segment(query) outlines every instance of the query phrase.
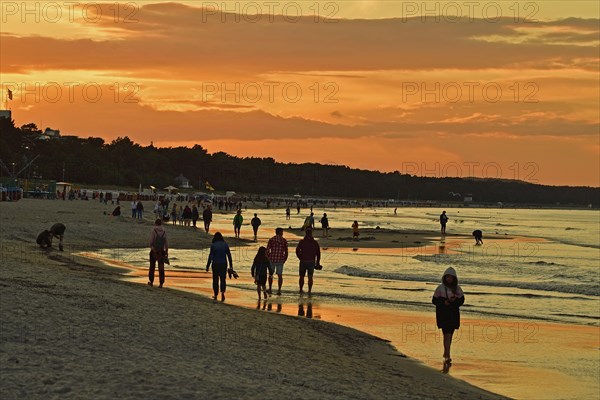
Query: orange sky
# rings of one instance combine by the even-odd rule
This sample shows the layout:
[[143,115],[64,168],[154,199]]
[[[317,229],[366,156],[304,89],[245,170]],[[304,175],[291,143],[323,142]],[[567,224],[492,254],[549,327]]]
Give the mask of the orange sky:
[[[428,176],[464,176],[516,178],[538,183],[600,186],[599,21],[597,2],[570,2],[567,8],[559,2],[523,2],[521,10],[511,2],[478,2],[476,8],[456,10],[446,1],[422,10],[419,2],[369,1],[329,2],[228,2],[224,11],[221,2],[160,3],[156,2],[91,3],[70,8],[60,2],[20,3],[2,2],[0,12],[0,79],[3,89],[12,88],[14,99],[9,104],[17,125],[31,122],[61,130],[63,134],[103,137],[108,140],[125,135],[142,144],[169,146],[200,144],[212,152],[223,151],[242,156],[263,156],[286,162],[318,162]],[[314,18],[314,11],[336,19]]]

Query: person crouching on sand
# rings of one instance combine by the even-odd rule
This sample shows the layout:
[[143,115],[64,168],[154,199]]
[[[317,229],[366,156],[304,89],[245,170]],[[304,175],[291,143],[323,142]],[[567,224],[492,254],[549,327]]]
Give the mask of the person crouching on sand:
[[460,313],[459,309],[464,303],[465,298],[462,290],[458,284],[458,280],[456,272],[451,266],[443,273],[442,282],[436,289],[431,302],[436,305],[436,322],[439,329],[442,329],[443,335],[444,355],[443,372],[447,373],[451,365],[451,359],[450,350],[454,331],[460,327]]
[[261,246],[258,251],[254,259],[253,264],[251,268],[251,274],[257,287],[258,298],[261,299],[261,290],[264,294],[264,298],[267,299],[268,295],[267,291],[266,286],[268,271],[271,269],[270,262],[267,256],[266,247]]
[[152,231],[150,241],[151,250],[150,251],[150,259],[149,278],[148,285],[153,286],[156,264],[158,261],[159,279],[159,288],[162,288],[165,280],[165,275],[164,268],[165,260],[168,256],[168,245],[166,232],[162,224],[162,220],[159,218],[155,220],[155,225]]
[[58,244],[59,251],[63,251],[63,240],[66,227],[63,223],[54,223],[49,230],[45,230],[38,235],[36,242],[41,248],[52,248],[52,241],[54,237],[59,238],[59,246]]
[[225,300],[227,269],[227,260],[229,263],[229,268],[233,270],[232,258],[230,250],[221,233],[220,232],[216,232],[213,238],[206,267],[207,273],[212,264],[214,300],[216,300],[220,289],[221,293],[221,301]]

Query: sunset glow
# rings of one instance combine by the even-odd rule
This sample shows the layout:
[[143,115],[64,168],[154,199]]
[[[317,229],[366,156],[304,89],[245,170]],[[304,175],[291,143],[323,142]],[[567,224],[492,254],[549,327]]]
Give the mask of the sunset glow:
[[125,135],[144,145],[188,146],[198,143],[212,152],[223,151],[240,156],[270,157],[283,162],[315,162],[428,176],[499,177],[548,184],[600,186],[599,13],[598,2],[466,2],[428,2],[430,8],[422,8],[423,2],[375,1],[301,2],[111,2],[69,5],[58,2],[32,2],[23,10],[23,2],[1,2],[0,71],[3,107],[8,88],[14,95],[8,104],[17,125],[34,122],[41,128],[60,129],[63,135],[100,136],[108,141]]

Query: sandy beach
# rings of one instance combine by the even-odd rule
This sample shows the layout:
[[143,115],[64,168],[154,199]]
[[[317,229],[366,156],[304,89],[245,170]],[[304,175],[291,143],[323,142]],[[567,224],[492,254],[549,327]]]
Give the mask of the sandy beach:
[[[114,207],[96,202],[24,200],[15,203],[0,203],[2,270],[0,280],[2,287],[1,303],[0,368],[3,379],[0,390],[4,399],[91,398],[153,398],[157,399],[200,398],[353,398],[376,399],[421,398],[494,399],[501,397],[446,375],[404,356],[383,340],[358,331],[322,321],[259,312],[212,301],[200,296],[167,288],[159,289],[121,280],[121,270],[73,254],[103,248],[137,248],[146,247],[153,217],[149,212],[143,222],[103,215]],[[65,252],[40,250],[34,242],[38,232],[58,221],[66,223]],[[208,244],[210,236],[174,227],[168,230],[170,246],[174,248],[202,248]],[[127,216],[128,204],[122,206]]]

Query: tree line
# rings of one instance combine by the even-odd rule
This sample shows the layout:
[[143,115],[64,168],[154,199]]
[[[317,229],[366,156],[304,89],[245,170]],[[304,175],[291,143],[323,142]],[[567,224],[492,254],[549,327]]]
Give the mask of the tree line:
[[125,137],[107,143],[104,139],[95,137],[84,138],[66,136],[59,139],[39,140],[41,132],[33,123],[17,127],[8,119],[0,119],[0,157],[9,170],[2,169],[2,176],[8,176],[11,164],[18,171],[35,157],[39,156],[18,178],[39,178],[56,180],[65,180],[87,185],[109,185],[134,187],[151,185],[160,188],[176,184],[175,177],[182,173],[198,191],[206,191],[204,186],[206,181],[219,192],[231,190],[241,193],[280,194],[311,196],[327,196],[337,198],[356,198],[451,201],[461,200],[465,194],[472,194],[474,203],[482,202],[511,204],[580,205],[599,206],[600,188],[541,185],[517,180],[437,177],[420,177],[401,173],[397,171],[388,173],[350,168],[346,166],[311,163],[296,164],[276,162],[273,158],[237,157],[221,152],[210,154],[201,146],[160,148],[152,145],[142,146]]

